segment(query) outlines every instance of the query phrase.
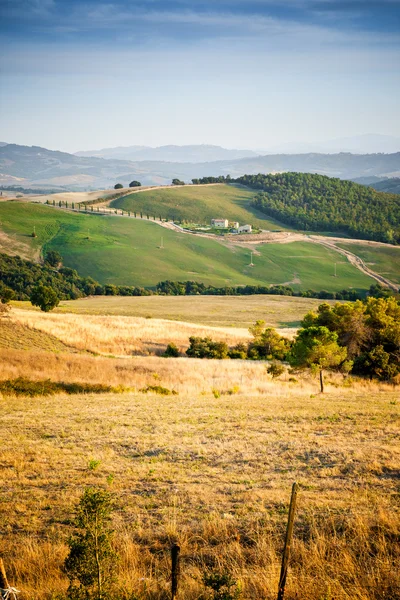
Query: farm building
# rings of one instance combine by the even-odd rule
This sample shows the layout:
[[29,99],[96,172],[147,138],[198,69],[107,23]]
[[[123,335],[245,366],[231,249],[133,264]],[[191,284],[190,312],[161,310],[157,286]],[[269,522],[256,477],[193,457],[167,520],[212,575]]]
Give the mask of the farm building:
[[212,219],[211,222],[211,226],[217,228],[228,228],[229,223],[227,219]]
[[237,227],[237,232],[240,233],[251,233],[252,231],[252,226],[248,224]]

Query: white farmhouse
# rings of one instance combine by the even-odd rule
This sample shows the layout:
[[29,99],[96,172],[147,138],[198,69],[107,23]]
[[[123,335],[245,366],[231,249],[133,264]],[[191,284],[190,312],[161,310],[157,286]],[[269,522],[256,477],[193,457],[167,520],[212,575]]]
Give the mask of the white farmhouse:
[[252,231],[252,227],[250,224],[246,224],[246,225],[239,226],[237,229],[237,231],[239,234],[242,233],[251,233]]
[[211,226],[217,228],[228,228],[229,223],[227,219],[212,219],[211,222]]

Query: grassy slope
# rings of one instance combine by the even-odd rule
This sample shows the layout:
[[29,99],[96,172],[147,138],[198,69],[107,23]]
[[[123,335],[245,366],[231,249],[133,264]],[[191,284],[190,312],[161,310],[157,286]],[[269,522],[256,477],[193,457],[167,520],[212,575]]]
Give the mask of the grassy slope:
[[[295,288],[336,290],[351,286],[360,289],[367,289],[373,281],[346,262],[335,252],[310,243],[270,244],[255,248],[254,267],[249,267],[250,258],[248,249],[240,247],[227,247],[214,240],[177,233],[150,222],[118,217],[107,217],[95,215],[74,214],[39,205],[6,202],[0,204],[0,220],[5,231],[30,244],[33,249],[43,246],[45,250],[51,249],[58,250],[63,257],[65,265],[77,269],[81,275],[89,275],[103,283],[153,286],[159,281],[167,279],[178,280],[196,280],[215,285],[268,284],[289,283]],[[338,263],[338,278],[332,277],[334,261]],[[35,224],[38,238],[29,237]],[[159,248],[162,235],[165,249]]]
[[338,246],[356,254],[369,266],[376,272],[386,277],[395,283],[400,284],[400,247],[396,248],[392,247],[377,247],[359,244],[342,244],[338,244]]
[[4,318],[0,320],[0,348],[5,349],[32,350],[37,350],[51,352],[74,352],[75,349],[67,345],[56,337],[47,333]]
[[135,211],[170,219],[181,219],[194,223],[210,223],[211,218],[226,218],[231,221],[238,221],[242,224],[250,223],[255,227],[270,230],[292,230],[291,228],[269,218],[253,208],[250,203],[256,194],[255,190],[250,190],[240,186],[219,184],[217,185],[195,186],[179,186],[168,189],[156,189],[140,193],[135,193],[129,196],[113,201],[111,205],[126,210]]

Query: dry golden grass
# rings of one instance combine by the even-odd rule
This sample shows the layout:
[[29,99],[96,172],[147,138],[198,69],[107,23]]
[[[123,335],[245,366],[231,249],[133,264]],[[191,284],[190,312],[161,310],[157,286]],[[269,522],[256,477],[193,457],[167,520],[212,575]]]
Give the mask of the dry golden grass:
[[7,348],[29,350],[39,350],[53,352],[72,352],[74,349],[65,344],[58,339],[56,337],[33,328],[22,324],[10,319],[6,316],[0,317],[0,348]]
[[100,315],[96,316],[75,314],[44,313],[40,311],[24,310],[13,308],[9,317],[13,322],[29,326],[56,337],[63,342],[78,349],[106,354],[123,355],[145,355],[164,352],[168,343],[173,342],[182,350],[186,349],[189,345],[188,338],[193,335],[200,336],[208,335],[219,341],[225,341],[231,345],[250,339],[250,335],[247,329],[233,328],[219,328],[159,319],[148,319],[141,317],[135,317]]
[[[398,571],[400,528],[398,487],[400,450],[398,389],[363,381],[340,388],[341,378],[332,376],[326,395],[316,395],[317,381],[304,379],[300,382],[272,381],[262,364],[237,361],[207,361],[150,357],[124,359],[2,350],[0,356],[3,378],[24,374],[28,377],[118,383],[138,388],[150,382],[176,388],[180,396],[163,397],[135,392],[117,395],[56,396],[49,398],[3,398],[0,402],[0,416],[2,425],[0,514],[3,553],[11,583],[22,589],[21,600],[49,600],[66,589],[67,581],[60,568],[65,554],[72,508],[86,485],[108,486],[116,495],[115,542],[121,557],[118,574],[122,600],[134,591],[141,600],[165,600],[168,588],[169,544],[178,538],[182,548],[181,600],[197,600],[202,592],[201,573],[212,568],[228,569],[243,585],[243,600],[276,599],[280,556],[291,484],[296,479],[301,485],[291,565],[287,585],[287,600],[393,600],[400,597]],[[234,393],[213,397],[212,388]],[[101,461],[96,470],[88,468],[91,458]]]
[[[208,296],[151,296],[135,297],[113,296],[98,296],[68,301],[62,301],[55,312],[72,313],[92,315],[101,315],[143,317],[151,316],[153,318],[180,321],[215,327],[234,327],[247,328],[257,320],[262,319],[270,326],[282,328],[299,326],[301,320],[308,311],[315,310],[322,301],[318,299],[267,295],[239,296]],[[30,302],[13,302],[15,306],[27,309],[32,309]],[[333,303],[335,301],[325,300],[324,302]]]

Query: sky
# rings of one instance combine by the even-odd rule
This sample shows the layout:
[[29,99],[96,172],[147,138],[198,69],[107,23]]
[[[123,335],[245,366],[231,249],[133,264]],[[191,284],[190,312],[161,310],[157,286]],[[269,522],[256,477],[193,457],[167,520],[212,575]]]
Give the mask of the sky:
[[400,136],[400,0],[87,0],[0,0],[0,141],[39,146],[71,152],[115,146],[181,144],[214,144],[232,148],[264,149],[290,142],[308,142],[369,133]]

